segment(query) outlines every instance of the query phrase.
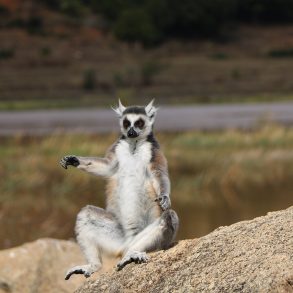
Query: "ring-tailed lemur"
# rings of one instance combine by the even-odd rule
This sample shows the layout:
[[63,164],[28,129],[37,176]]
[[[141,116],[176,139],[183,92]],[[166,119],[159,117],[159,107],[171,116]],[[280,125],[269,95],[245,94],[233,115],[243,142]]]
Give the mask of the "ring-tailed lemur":
[[77,240],[89,264],[74,267],[67,272],[65,279],[69,279],[72,274],[83,274],[87,277],[102,267],[101,256],[102,251],[116,255],[123,255],[122,259],[117,265],[118,270],[131,262],[141,263],[148,260],[146,252],[168,248],[174,240],[178,229],[179,221],[176,212],[170,209],[170,184],[166,160],[153,134],[153,126],[157,110],[153,105],[153,100],[145,107],[138,106],[124,107],[119,100],[119,106],[114,110],[120,116],[121,138],[111,146],[104,158],[65,156],[60,163],[66,169],[70,165],[90,173],[108,178],[106,209],[93,206],[86,206],[78,213],[75,231],[77,236]]

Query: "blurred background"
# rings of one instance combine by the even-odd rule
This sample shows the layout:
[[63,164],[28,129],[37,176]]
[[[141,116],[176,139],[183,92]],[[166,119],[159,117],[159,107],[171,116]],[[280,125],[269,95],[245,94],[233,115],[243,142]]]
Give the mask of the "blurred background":
[[[98,123],[117,124],[115,113],[98,111],[116,104],[119,97],[125,105],[146,104],[153,97],[162,110],[168,129],[159,124],[157,128],[158,138],[169,162],[173,205],[181,220],[179,239],[199,237],[220,226],[255,217],[293,204],[293,128],[293,79],[293,0],[146,0],[142,1],[122,0],[29,0],[0,0],[0,122],[0,249],[7,248],[42,237],[66,239],[74,237],[73,229],[77,212],[87,203],[104,207],[104,181],[72,169],[66,171],[59,166],[59,159],[66,154],[89,156],[101,156],[117,137],[118,127],[94,129],[95,120],[81,112],[88,108],[104,118]],[[65,127],[64,116],[72,116],[72,122],[85,123],[82,129]],[[275,120],[274,107],[287,109],[285,120],[281,113]],[[252,123],[239,124],[236,119],[249,117],[255,112]],[[46,133],[34,132],[34,128],[43,123],[48,126]],[[195,121],[192,117],[199,112],[208,122]],[[218,125],[226,117],[230,117],[229,122]],[[52,122],[43,120],[49,115]],[[163,112],[165,107],[173,112]]]

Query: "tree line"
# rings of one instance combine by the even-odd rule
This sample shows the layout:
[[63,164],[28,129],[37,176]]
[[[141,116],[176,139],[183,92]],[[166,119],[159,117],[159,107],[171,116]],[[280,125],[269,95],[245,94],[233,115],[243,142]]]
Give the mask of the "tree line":
[[103,29],[110,31],[120,39],[131,42],[140,42],[148,46],[152,46],[171,38],[189,39],[197,37],[200,38],[216,38],[232,30],[238,25],[242,23],[272,24],[289,23],[293,21],[293,0],[182,0],[180,1],[174,0],[76,0],[40,0],[49,7],[75,17],[81,17],[88,12],[97,14],[101,17],[103,25]]

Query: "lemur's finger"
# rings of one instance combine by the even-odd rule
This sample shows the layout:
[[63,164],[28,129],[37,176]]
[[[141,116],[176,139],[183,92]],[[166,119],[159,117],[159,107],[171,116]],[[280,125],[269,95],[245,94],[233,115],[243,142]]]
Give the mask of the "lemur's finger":
[[123,269],[126,265],[132,262],[132,261],[133,260],[129,259],[126,261],[122,262],[118,264],[117,265],[117,270],[119,271]]
[[123,269],[126,265],[132,262],[133,262],[133,261],[132,257],[126,257],[128,258],[123,258],[117,265],[117,269],[118,271]]
[[89,272],[85,272],[83,273],[86,278],[89,278],[91,275],[91,273]]
[[167,210],[169,206],[168,203],[163,203],[165,204],[161,204],[163,205],[161,206],[163,211]]
[[62,167],[66,169],[67,167],[64,161],[63,160],[59,160],[61,161],[59,162]]
[[68,274],[65,276],[65,280],[69,280],[72,274]]
[[83,275],[87,278],[90,277],[91,274],[82,269],[74,269],[76,270],[72,270],[67,273],[65,277],[65,280],[71,279],[69,278],[74,274],[85,274]]
[[128,256],[125,256],[117,265],[117,269],[118,271],[122,269],[128,264],[132,262],[136,263],[137,264],[144,263],[148,261],[148,257],[146,253],[144,252],[134,252]]
[[60,164],[63,168],[67,169],[67,163],[64,159],[64,158],[60,160]]
[[[71,271],[67,273],[65,277],[65,280],[69,280],[72,275],[75,274],[75,271]],[[81,272],[80,271],[80,273],[81,273]]]

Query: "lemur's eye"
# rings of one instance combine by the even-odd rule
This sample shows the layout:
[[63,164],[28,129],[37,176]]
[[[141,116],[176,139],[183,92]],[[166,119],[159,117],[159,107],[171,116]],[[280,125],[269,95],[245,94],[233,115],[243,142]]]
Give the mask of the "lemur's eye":
[[130,125],[130,122],[126,117],[123,121],[123,126],[126,130]]
[[135,122],[134,125],[134,126],[139,128],[142,129],[143,128],[145,124],[144,120],[140,118],[140,119]]

